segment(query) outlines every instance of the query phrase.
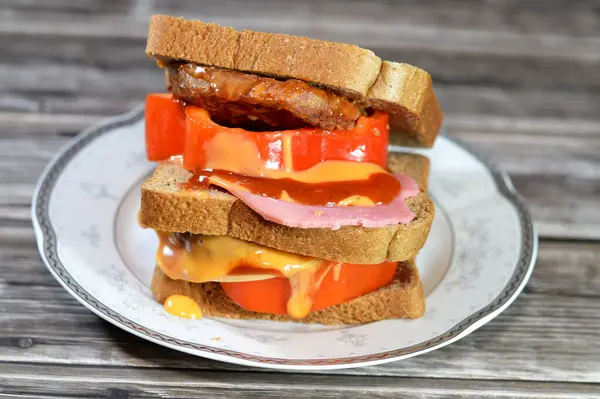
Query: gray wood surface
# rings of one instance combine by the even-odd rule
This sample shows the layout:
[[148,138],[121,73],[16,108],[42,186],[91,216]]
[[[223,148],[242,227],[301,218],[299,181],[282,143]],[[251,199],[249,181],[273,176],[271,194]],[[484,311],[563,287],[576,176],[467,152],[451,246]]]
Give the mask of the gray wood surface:
[[[331,397],[512,398],[600,398],[600,144],[600,6],[597,1],[390,1],[244,0],[228,1],[133,1],[4,0],[0,4],[0,397]],[[79,131],[109,115],[121,113],[142,101],[146,92],[164,90],[162,74],[143,53],[148,17],[157,12],[185,15],[251,29],[286,32],[355,43],[369,47],[384,58],[413,63],[431,72],[444,110],[448,134],[461,139],[508,171],[530,206],[542,238],[537,268],[526,290],[507,311],[475,333],[450,346],[416,358],[380,366],[315,374],[275,372],[226,364],[186,355],[146,342],[105,323],[71,298],[46,271],[37,253],[30,217],[31,195],[38,176],[53,154]]]

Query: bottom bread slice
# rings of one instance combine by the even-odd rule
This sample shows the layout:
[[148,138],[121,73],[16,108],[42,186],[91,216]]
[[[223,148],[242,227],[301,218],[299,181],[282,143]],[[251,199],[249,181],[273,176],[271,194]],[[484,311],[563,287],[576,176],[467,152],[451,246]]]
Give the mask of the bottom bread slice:
[[417,318],[423,315],[425,310],[425,303],[422,285],[414,260],[399,262],[395,278],[390,284],[375,291],[352,300],[346,303],[334,306],[312,313],[307,317],[301,320],[296,320],[287,316],[259,313],[245,310],[230,300],[222,289],[219,283],[212,282],[204,283],[192,283],[181,280],[173,280],[164,274],[160,268],[156,266],[151,285],[151,289],[155,299],[162,305],[169,296],[174,294],[185,295],[197,302],[205,316],[222,317],[236,319],[258,319],[280,321],[297,321],[305,323],[316,323],[328,325],[355,324],[362,324],[386,319],[401,318]]

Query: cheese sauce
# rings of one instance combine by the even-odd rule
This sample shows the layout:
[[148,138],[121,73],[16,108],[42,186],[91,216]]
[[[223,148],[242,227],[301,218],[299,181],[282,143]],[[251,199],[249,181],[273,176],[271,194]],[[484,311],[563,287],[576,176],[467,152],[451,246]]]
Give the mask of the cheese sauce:
[[277,199],[283,199],[290,198],[295,202],[306,205],[330,206],[343,205],[357,205],[361,198],[368,198],[373,205],[381,205],[390,203],[399,195],[401,188],[400,182],[392,175],[388,173],[373,173],[366,179],[347,181],[304,182],[288,178],[275,179],[245,176],[222,170],[200,170],[189,179],[183,186],[187,189],[207,189],[213,184],[226,189],[231,185],[244,189],[254,194]]
[[287,311],[289,316],[298,319],[305,317],[310,313],[314,302],[314,298],[322,283],[325,277],[331,268],[331,264],[325,265],[327,266],[308,269],[302,271],[289,279],[291,291],[287,304]]
[[[310,313],[315,295],[333,264],[323,260],[296,255],[226,236],[206,236],[194,235],[185,237],[167,233],[158,232],[159,242],[156,259],[157,264],[169,278],[196,283],[212,281],[220,282],[227,281],[231,282],[280,277],[289,278],[291,293],[287,303],[288,314],[295,318],[304,318]],[[191,298],[174,294],[165,301],[165,311],[184,318],[199,318],[202,314],[201,310]]]
[[[195,283],[201,283],[211,281],[227,281],[226,277],[249,275],[254,275],[249,280],[262,279],[276,277],[290,277],[305,269],[317,266],[323,261],[317,259],[293,254],[237,239],[229,236],[209,236],[193,235],[183,238],[169,233],[157,232],[159,239],[159,245],[156,255],[156,262],[166,275],[175,280],[182,280]],[[236,281],[230,277],[229,281]]]
[[164,305],[164,309],[169,313],[175,316],[188,319],[199,319],[203,317],[202,311],[197,303],[191,298],[187,296],[183,295],[171,295],[165,300]]
[[284,170],[288,172],[292,171],[293,169],[292,143],[292,135],[289,133],[284,133],[281,140],[282,142],[282,148],[283,158]]
[[333,280],[336,282],[338,282],[340,277],[341,270],[343,265],[342,263],[337,263],[333,265]]

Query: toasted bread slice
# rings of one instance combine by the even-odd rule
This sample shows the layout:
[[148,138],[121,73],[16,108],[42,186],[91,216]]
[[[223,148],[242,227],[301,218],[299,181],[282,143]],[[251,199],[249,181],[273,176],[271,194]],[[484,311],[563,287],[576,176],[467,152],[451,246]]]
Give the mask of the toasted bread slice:
[[227,235],[281,250],[303,255],[349,263],[374,264],[386,261],[401,261],[414,258],[426,241],[434,215],[434,204],[426,194],[429,167],[429,160],[421,155],[392,153],[389,157],[388,165],[392,171],[409,175],[416,179],[422,193],[406,201],[417,217],[409,223],[378,228],[345,226],[337,230],[316,228],[312,229],[292,228],[267,221],[231,194],[218,190],[207,190],[193,191],[180,189],[179,184],[188,180],[191,174],[179,165],[171,163],[165,163],[158,166],[153,176],[142,185],[141,202],[139,221],[141,226],[160,231],[213,235]]
[[390,125],[393,132],[397,132],[402,139],[396,140],[404,144],[428,147],[432,146],[441,126],[443,115],[433,90],[430,74],[416,67],[402,63],[384,62],[371,51],[354,45],[318,40],[286,34],[242,31],[214,24],[163,15],[153,15],[150,21],[146,51],[147,55],[158,60],[161,65],[170,61],[184,61],[283,79],[295,78],[326,88],[356,101],[363,106],[391,113]]
[[371,108],[387,112],[390,116],[390,127],[400,134],[393,134],[391,139],[401,145],[412,146],[432,147],[440,129],[443,116],[441,109],[432,87],[431,75],[421,69],[407,64],[384,61],[380,72],[376,81],[363,101]]
[[300,321],[304,323],[316,323],[328,325],[355,324],[362,324],[386,319],[401,318],[417,318],[423,315],[425,310],[425,303],[422,285],[419,276],[418,271],[413,260],[399,263],[395,278],[390,284],[375,291],[352,300],[343,304],[337,305],[312,313],[307,317],[301,320],[296,320],[287,316],[259,313],[245,310],[230,300],[222,289],[219,283],[192,283],[181,280],[173,280],[164,274],[160,268],[156,266],[151,285],[151,289],[155,299],[162,305],[169,296],[174,294],[185,295],[197,302],[205,316],[222,317],[236,319],[259,319],[279,321]]

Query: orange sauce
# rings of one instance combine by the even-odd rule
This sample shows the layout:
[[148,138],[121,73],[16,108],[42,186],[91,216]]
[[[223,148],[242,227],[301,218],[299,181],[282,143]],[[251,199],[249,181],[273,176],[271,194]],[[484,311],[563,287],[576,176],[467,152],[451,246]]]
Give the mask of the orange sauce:
[[156,262],[163,272],[172,279],[198,283],[210,281],[225,281],[227,277],[241,276],[252,277],[259,279],[277,277],[290,277],[308,268],[312,268],[319,265],[322,261],[312,258],[281,251],[226,236],[205,236],[195,235],[179,238],[174,234],[163,232],[157,232],[159,239],[159,245],[156,255]]
[[170,296],[166,299],[164,303],[164,307],[165,311],[175,316],[188,319],[199,319],[203,317],[202,312],[198,304],[191,298],[187,296],[183,295],[179,295],[175,294]]
[[[205,236],[195,235],[179,238],[173,234],[157,231],[160,243],[157,251],[156,262],[163,272],[171,278],[196,283],[231,280],[237,276],[242,278],[239,282],[259,279],[283,277],[288,279],[290,286],[290,297],[287,304],[288,315],[295,318],[302,318],[308,315],[311,310],[316,293],[332,265],[330,262],[288,253],[226,236]],[[192,298],[182,295],[172,295],[165,300],[164,309],[169,313],[182,318],[197,319],[202,317],[202,310]]]
[[300,319],[306,317],[311,312],[316,294],[320,287],[325,277],[328,273],[331,267],[332,263],[327,263],[319,267],[311,268],[304,270],[297,274],[289,278],[290,288],[290,296],[287,302],[287,312],[289,316],[296,319]]
[[265,268],[263,269],[257,268],[251,265],[246,265],[242,263],[234,269],[228,273],[228,276],[242,276],[263,275],[266,273],[275,277],[284,277],[283,273],[275,269],[271,269]]
[[401,189],[401,184],[393,175],[386,173],[373,173],[367,179],[346,181],[303,182],[289,178],[272,179],[270,178],[245,176],[223,170],[204,169],[197,172],[182,186],[186,189],[207,189],[212,185],[211,177],[230,182],[255,194],[276,199],[281,199],[284,193],[296,202],[307,205],[334,206],[345,199],[354,196],[368,197],[375,205],[388,204],[396,198]]

